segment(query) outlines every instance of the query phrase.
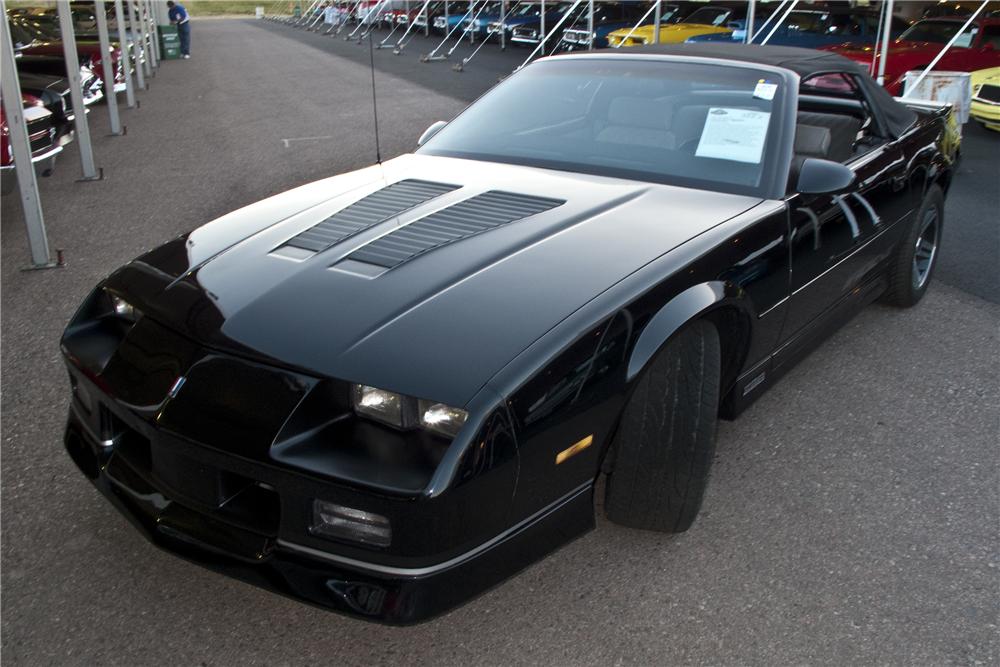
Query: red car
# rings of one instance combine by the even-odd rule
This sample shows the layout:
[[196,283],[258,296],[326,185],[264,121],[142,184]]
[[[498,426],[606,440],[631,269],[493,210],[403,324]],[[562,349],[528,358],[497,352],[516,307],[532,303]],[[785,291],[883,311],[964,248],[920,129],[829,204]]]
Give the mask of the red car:
[[[885,86],[890,93],[897,96],[902,94],[906,71],[925,69],[964,24],[966,19],[956,18],[923,19],[915,23],[890,44],[885,71]],[[935,66],[935,70],[969,72],[992,67],[1000,66],[1000,18],[982,18],[971,24]],[[874,46],[862,46],[847,43],[823,48],[838,53],[869,67],[875,58],[876,73],[880,53],[873,53]]]
[[[33,56],[64,57],[63,43],[54,35],[44,31],[45,24],[40,21],[28,21],[18,17],[13,17],[8,22],[17,55]],[[102,74],[101,67],[103,56],[99,41],[91,39],[86,35],[77,36],[76,45],[77,54],[81,66],[89,67],[99,78]],[[120,46],[113,41],[110,47],[111,64],[114,73],[116,93],[125,91],[125,64]]]
[[[42,100],[31,95],[23,94],[24,115],[28,131],[33,165],[43,175],[48,175],[53,167],[56,154],[62,151],[62,146],[57,143],[57,132],[52,120],[52,113],[45,108]],[[13,177],[15,168],[12,149],[9,140],[9,128],[1,104],[0,107],[0,192],[8,194],[17,182]]]

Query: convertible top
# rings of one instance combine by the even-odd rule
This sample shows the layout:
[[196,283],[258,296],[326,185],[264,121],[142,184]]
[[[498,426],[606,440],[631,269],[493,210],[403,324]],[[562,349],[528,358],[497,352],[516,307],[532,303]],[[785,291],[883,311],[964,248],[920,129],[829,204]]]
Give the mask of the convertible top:
[[879,108],[889,131],[897,138],[917,120],[915,112],[895,100],[887,91],[872,80],[865,68],[843,56],[830,52],[804,48],[783,46],[732,44],[712,42],[696,43],[668,44],[638,46],[625,49],[603,49],[600,53],[625,55],[634,54],[710,58],[759,64],[783,68],[796,73],[802,78],[826,72],[845,72],[861,75],[860,79],[871,102]]

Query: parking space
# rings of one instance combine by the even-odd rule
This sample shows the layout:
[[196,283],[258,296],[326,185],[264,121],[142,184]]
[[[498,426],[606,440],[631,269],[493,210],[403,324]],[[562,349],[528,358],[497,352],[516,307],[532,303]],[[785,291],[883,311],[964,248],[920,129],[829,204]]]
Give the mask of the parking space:
[[[57,339],[84,294],[108,271],[148,249],[233,209],[310,181],[374,162],[370,58],[365,46],[257,20],[197,20],[191,60],[164,63],[138,109],[124,114],[128,136],[106,137],[103,107],[90,114],[96,152],[106,180],[80,184],[74,143],[60,157],[60,169],[40,183],[51,245],[65,250],[65,269],[23,273],[28,254],[16,196],[2,201],[3,654],[13,663],[215,664],[786,664],[996,664],[1000,659],[997,596],[1000,585],[1000,469],[997,456],[1000,295],[999,139],[970,123],[947,211],[947,233],[937,280],[920,306],[907,312],[873,305],[809,357],[737,421],[723,424],[706,505],[692,531],[673,537],[628,530],[599,519],[597,529],[480,598],[434,621],[408,628],[381,627],[330,614],[211,573],[151,547],[80,475],[61,447],[69,394]],[[418,37],[405,57],[375,52],[380,135],[384,157],[407,152],[431,121],[450,118],[519,62],[522,51],[487,50],[463,72],[415,58],[432,42]]]

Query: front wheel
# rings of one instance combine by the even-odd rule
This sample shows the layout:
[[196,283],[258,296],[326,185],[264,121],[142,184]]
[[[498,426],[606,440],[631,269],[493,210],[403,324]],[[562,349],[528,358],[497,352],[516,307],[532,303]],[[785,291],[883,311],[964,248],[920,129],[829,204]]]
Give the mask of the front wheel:
[[667,532],[684,532],[692,524],[700,508],[714,451],[719,395],[721,360],[719,336],[715,327],[707,321],[696,321],[671,338],[643,373],[624,411],[611,451],[613,466],[607,480],[604,510],[611,521],[630,527]]
[[885,299],[889,304],[901,307],[910,307],[919,302],[928,288],[936,263],[940,245],[942,228],[944,220],[944,196],[939,186],[933,185],[928,190],[912,222],[909,231],[904,237],[889,270],[889,287]]

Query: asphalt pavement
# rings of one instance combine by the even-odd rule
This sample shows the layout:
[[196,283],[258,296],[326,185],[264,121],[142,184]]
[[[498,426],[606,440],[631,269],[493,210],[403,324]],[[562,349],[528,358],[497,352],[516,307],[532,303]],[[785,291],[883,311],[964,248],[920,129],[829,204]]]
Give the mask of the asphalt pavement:
[[[1000,139],[968,125],[963,160],[947,205],[948,227],[937,280],[920,306],[904,312],[878,305],[868,308],[790,373],[738,420],[721,426],[717,461],[702,513],[691,531],[676,537],[628,530],[599,519],[597,529],[467,605],[427,624],[402,629],[370,625],[297,603],[204,570],[153,548],[89,485],[61,449],[69,388],[57,345],[60,331],[88,290],[110,270],[149,248],[233,209],[305,182],[370,164],[375,155],[366,46],[249,20],[196,20],[192,60],[164,63],[137,109],[122,112],[128,135],[108,138],[103,107],[89,114],[104,182],[82,184],[75,143],[62,155],[55,174],[41,183],[50,243],[66,251],[65,269],[21,272],[29,257],[16,196],[2,200],[2,548],[2,653],[8,664],[505,664],[999,664],[1000,502],[998,323]],[[487,47],[459,74],[450,62],[419,63],[426,42],[415,42],[399,57],[384,49],[374,53],[383,156],[407,151],[431,121],[450,118],[520,60],[517,52],[499,54]]]

